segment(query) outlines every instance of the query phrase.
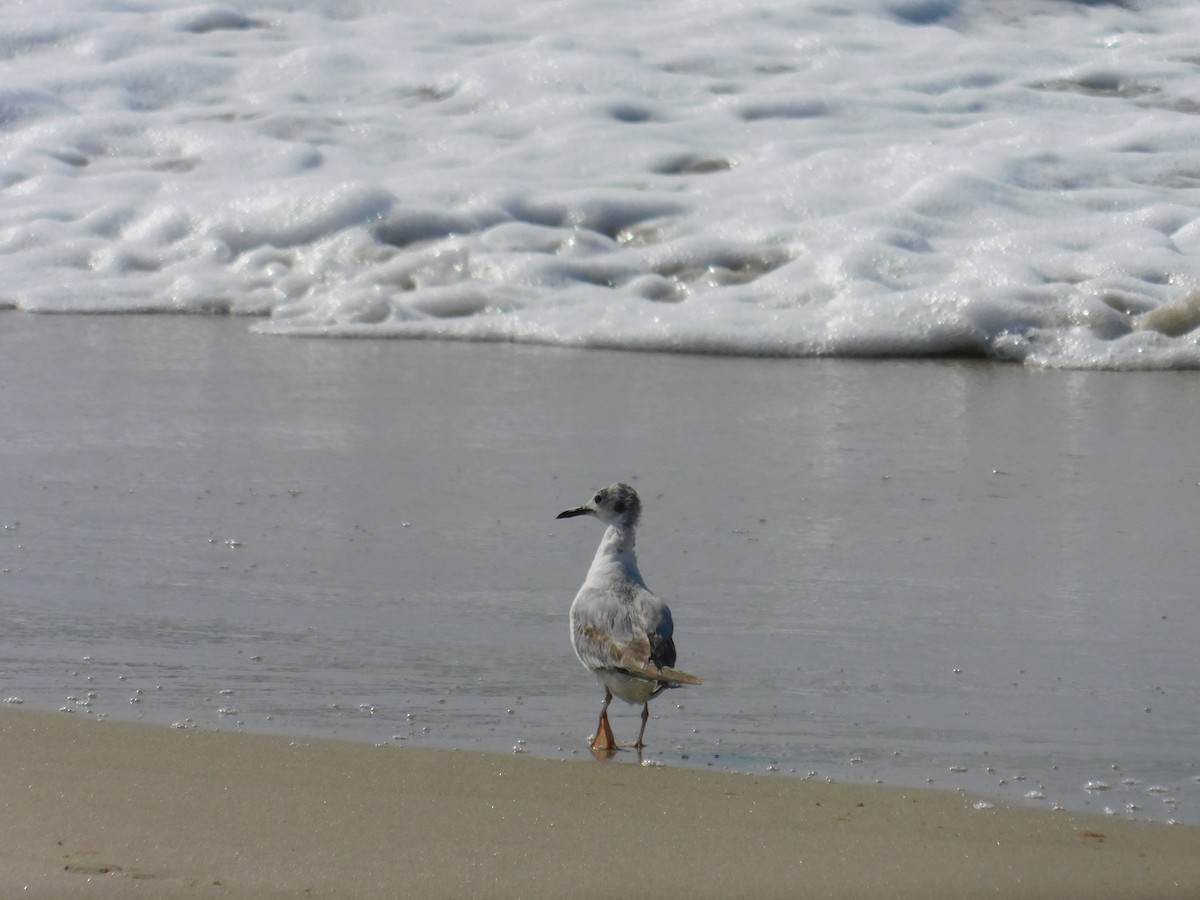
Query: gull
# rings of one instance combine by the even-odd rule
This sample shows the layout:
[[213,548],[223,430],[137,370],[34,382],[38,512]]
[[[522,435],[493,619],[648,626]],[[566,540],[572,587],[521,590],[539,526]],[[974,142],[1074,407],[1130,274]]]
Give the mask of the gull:
[[614,695],[631,704],[642,703],[641,726],[634,749],[641,750],[648,716],[648,701],[670,687],[701,684],[699,677],[673,668],[676,660],[671,611],[666,603],[648,590],[639,571],[634,550],[635,531],[641,512],[641,501],[633,487],[617,482],[600,489],[587,503],[560,513],[557,519],[591,515],[607,526],[584,582],[571,605],[569,618],[573,648],[583,666],[593,672],[606,690],[597,728],[590,747],[594,751],[614,752],[618,749],[606,714]]

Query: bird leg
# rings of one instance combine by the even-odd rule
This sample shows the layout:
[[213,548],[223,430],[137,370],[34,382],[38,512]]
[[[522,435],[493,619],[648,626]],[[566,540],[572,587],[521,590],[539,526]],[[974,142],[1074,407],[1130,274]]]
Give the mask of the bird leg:
[[643,738],[644,733],[649,716],[648,706],[648,702],[645,702],[641,716],[641,726],[636,743],[634,745],[635,749],[640,750],[644,748]]
[[607,710],[613,696],[610,690],[606,688],[605,695],[596,732],[591,744],[591,750],[617,751],[617,745],[607,717]]

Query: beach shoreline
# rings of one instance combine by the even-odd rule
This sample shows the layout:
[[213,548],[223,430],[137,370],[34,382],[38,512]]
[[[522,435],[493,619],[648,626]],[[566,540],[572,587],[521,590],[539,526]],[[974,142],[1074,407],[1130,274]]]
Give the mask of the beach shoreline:
[[[594,486],[621,478],[637,486],[646,504],[638,560],[651,588],[672,603],[680,663],[706,683],[652,703],[647,759],[667,766],[959,789],[986,800],[1198,824],[1195,704],[1197,619],[1188,543],[1194,512],[1195,381],[1191,376],[1040,373],[975,363],[785,362],[413,342],[280,341],[249,334],[238,319],[11,316],[2,338],[11,376],[0,396],[7,429],[0,548],[6,640],[0,687],[28,708],[258,732],[549,757],[582,754],[602,693],[571,653],[566,611],[595,550],[596,529],[563,527],[553,517]],[[619,741],[636,735],[638,709],[621,704],[612,722]],[[611,402],[614,383],[638,385]],[[602,414],[619,408],[615,429]]]
[[663,766],[634,766],[445,750],[185,729],[7,707],[0,710],[6,831],[0,894],[29,897],[178,897],[607,896],[616,888],[662,897],[878,896],[1185,897],[1200,891],[1200,827],[1162,825],[1094,815],[975,804],[964,794],[940,790],[816,782],[780,776],[740,775]]

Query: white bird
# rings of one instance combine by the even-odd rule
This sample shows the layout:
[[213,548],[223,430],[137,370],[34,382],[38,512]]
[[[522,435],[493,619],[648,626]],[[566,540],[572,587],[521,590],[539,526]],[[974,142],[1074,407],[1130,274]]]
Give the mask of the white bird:
[[606,689],[592,750],[613,752],[618,749],[606,714],[614,695],[631,704],[643,704],[641,728],[634,748],[641,751],[648,716],[648,701],[669,687],[701,684],[700,678],[673,668],[676,660],[671,611],[665,602],[649,591],[639,571],[634,550],[635,533],[642,507],[636,491],[630,485],[615,483],[598,490],[589,502],[558,514],[559,519],[591,514],[607,526],[586,578],[570,608],[570,630],[574,649],[583,666],[593,672]]

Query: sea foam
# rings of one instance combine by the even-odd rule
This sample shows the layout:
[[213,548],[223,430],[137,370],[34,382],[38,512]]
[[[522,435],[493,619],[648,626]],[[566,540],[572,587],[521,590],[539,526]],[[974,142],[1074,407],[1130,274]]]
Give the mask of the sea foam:
[[216,312],[265,317],[254,327],[275,334],[515,340],[577,346],[756,355],[975,355],[1064,368],[1188,368],[1200,365],[1200,170],[1195,157],[1200,90],[1200,23],[1187,3],[1097,4],[1051,0],[1000,5],[966,0],[859,0],[834,6],[767,1],[732,6],[692,0],[646,4],[436,3],[270,2],[170,8],[93,0],[0,8],[0,251],[5,273],[0,306],[35,312]]

